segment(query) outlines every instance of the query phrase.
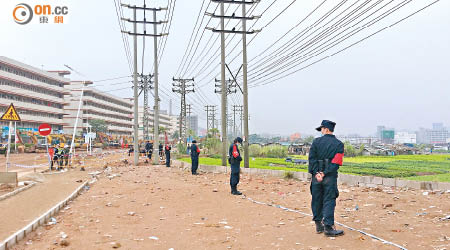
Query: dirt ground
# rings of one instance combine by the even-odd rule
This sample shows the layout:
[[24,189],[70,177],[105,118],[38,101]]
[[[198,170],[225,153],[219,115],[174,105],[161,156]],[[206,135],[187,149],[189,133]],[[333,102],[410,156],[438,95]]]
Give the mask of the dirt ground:
[[[96,164],[112,166],[111,171],[101,175],[99,180],[86,192],[69,205],[57,218],[58,224],[39,229],[13,249],[109,249],[114,248],[131,249],[397,249],[355,231],[345,230],[345,236],[329,239],[322,234],[316,234],[311,217],[287,211],[271,206],[256,204],[241,196],[232,196],[229,192],[229,177],[225,174],[204,174],[192,177],[187,170],[157,166],[144,166],[134,167],[119,163],[112,163],[105,157]],[[450,193],[442,192],[426,192],[410,190],[395,190],[379,188],[359,188],[340,186],[341,193],[337,203],[336,220],[347,225],[367,232],[410,249],[450,249],[450,220],[442,219],[450,213]],[[292,180],[286,180],[270,177],[242,175],[240,188],[247,197],[263,202],[276,204],[309,213],[310,196],[308,183]]]

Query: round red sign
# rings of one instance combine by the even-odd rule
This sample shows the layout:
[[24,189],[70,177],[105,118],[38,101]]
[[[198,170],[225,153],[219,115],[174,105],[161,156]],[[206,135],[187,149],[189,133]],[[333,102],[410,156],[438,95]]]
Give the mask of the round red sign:
[[51,126],[48,124],[41,124],[38,129],[39,132],[41,136],[46,136],[50,134],[51,132]]

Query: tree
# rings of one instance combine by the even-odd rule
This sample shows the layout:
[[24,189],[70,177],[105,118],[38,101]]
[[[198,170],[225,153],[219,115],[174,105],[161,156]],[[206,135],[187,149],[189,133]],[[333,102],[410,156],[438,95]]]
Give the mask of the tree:
[[312,144],[312,143],[314,139],[314,137],[312,136],[310,136],[304,139],[304,141],[305,143]]
[[91,119],[93,120],[89,120],[89,125],[90,125],[93,132],[98,133],[106,133],[108,130],[108,126],[106,122],[106,121],[99,119]]
[[173,134],[172,133],[171,139],[175,139],[178,140],[179,138],[179,133],[177,129]]

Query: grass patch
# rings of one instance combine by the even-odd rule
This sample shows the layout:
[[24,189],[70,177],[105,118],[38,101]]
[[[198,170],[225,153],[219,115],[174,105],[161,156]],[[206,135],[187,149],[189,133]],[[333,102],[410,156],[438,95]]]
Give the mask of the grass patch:
[[[411,180],[429,181],[450,182],[450,154],[444,154],[442,155],[412,155],[390,156],[370,156],[348,157],[344,159],[344,165],[340,167],[339,172],[347,174],[375,176],[390,178],[401,178]],[[284,158],[250,158],[250,168],[255,168],[277,170],[284,170],[290,172],[307,172],[308,165],[296,165],[290,162],[286,162]],[[200,164],[209,165],[221,165],[221,158],[200,158]],[[291,158],[307,160],[307,156],[290,156]],[[181,161],[190,162],[190,158],[181,158]]]

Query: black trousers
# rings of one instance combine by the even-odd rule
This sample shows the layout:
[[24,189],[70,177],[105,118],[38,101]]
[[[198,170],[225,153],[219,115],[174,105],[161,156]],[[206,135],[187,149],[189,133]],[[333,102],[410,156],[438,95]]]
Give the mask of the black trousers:
[[192,174],[197,173],[198,166],[199,162],[199,158],[197,157],[192,157],[191,155],[191,170]]
[[236,164],[231,164],[231,170],[230,181],[230,185],[232,189],[236,188],[239,183],[240,177],[240,163],[234,163]]
[[170,167],[170,153],[166,153],[166,167]]
[[337,184],[337,175],[329,175],[325,176],[322,182],[318,182],[316,178],[313,175],[311,184],[310,189],[312,196],[311,208],[313,213],[313,221],[323,221],[324,224],[330,226],[334,225],[334,214],[336,203],[336,199],[339,195]]

